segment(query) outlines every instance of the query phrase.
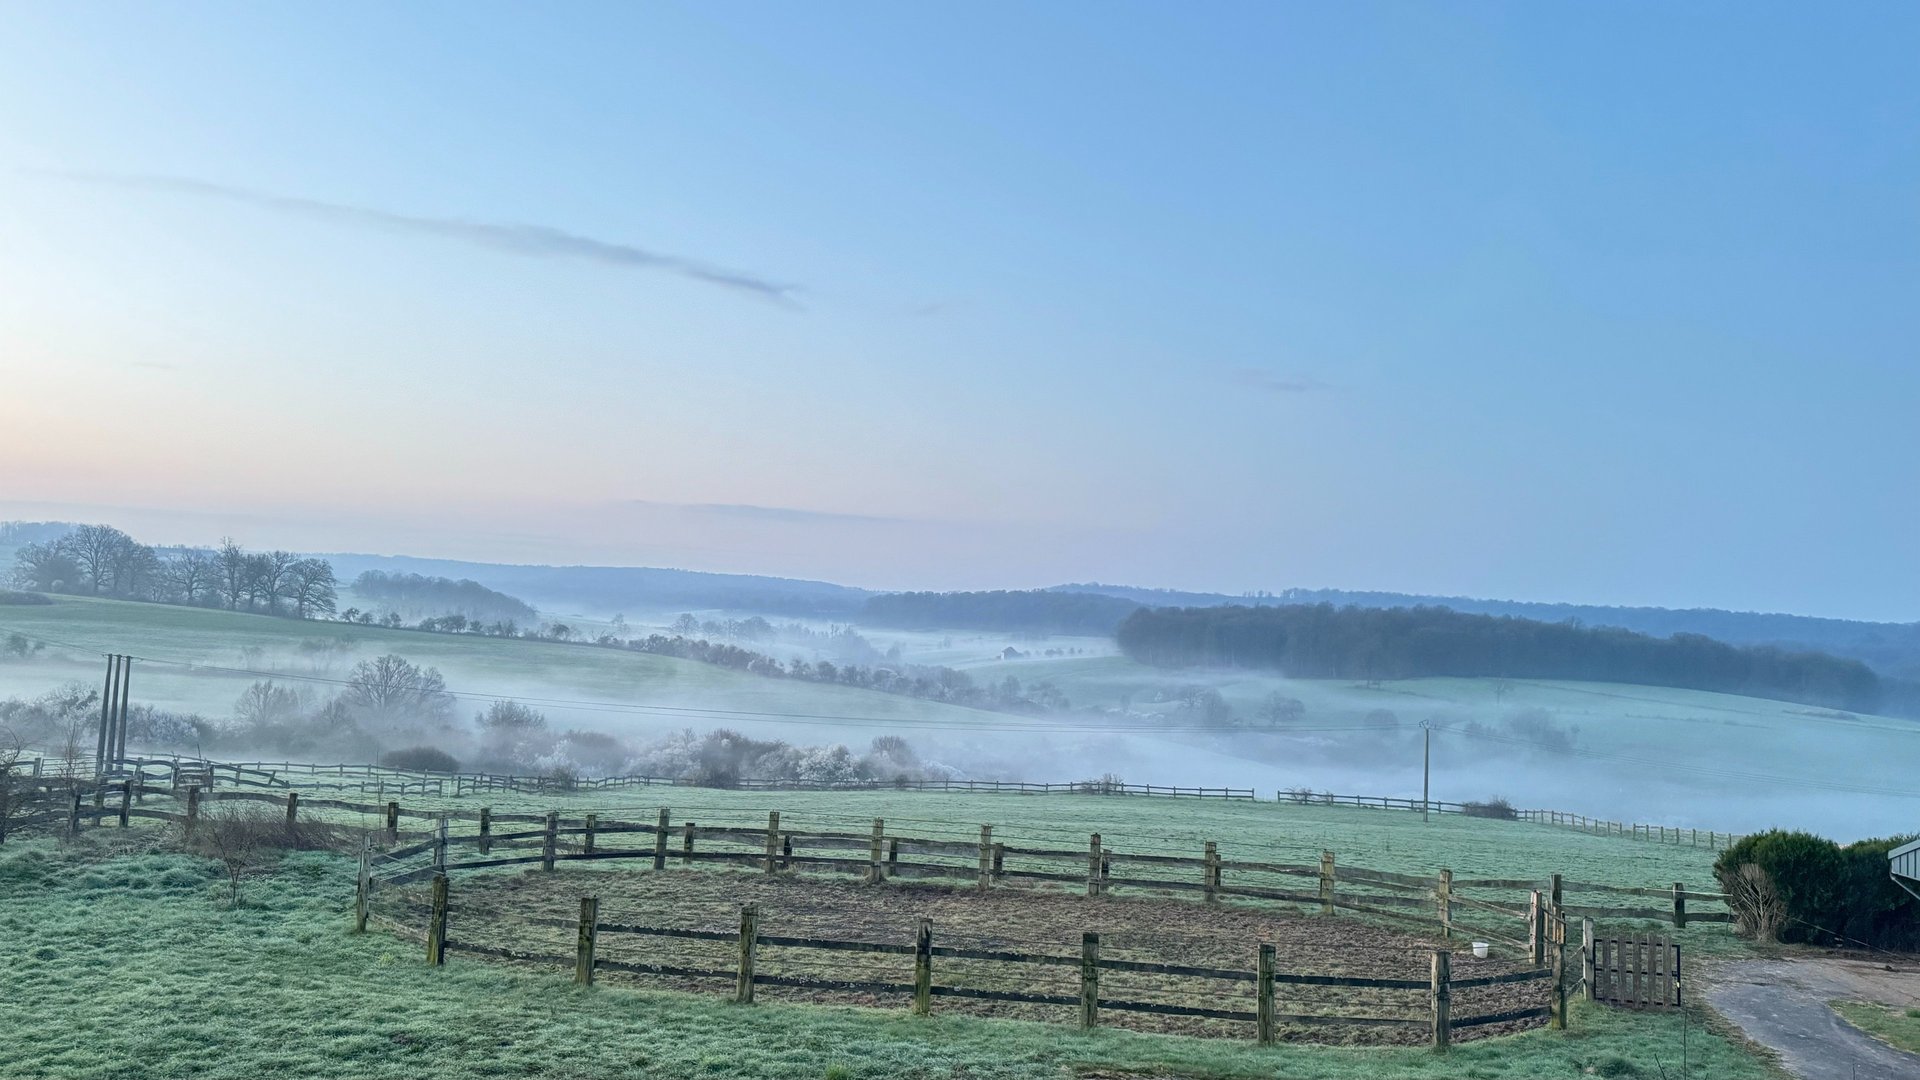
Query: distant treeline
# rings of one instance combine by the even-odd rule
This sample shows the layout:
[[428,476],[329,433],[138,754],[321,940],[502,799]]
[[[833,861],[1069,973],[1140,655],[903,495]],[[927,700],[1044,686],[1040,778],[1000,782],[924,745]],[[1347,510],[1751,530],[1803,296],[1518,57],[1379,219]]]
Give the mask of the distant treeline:
[[401,572],[391,573],[369,569],[358,575],[352,583],[352,590],[359,597],[413,612],[427,611],[458,614],[470,621],[493,622],[532,622],[538,618],[533,607],[517,598],[489,588],[469,579],[458,579]]
[[1861,712],[1876,712],[1888,705],[1880,678],[1861,661],[1767,647],[1737,647],[1697,635],[1679,634],[1664,639],[1624,630],[1463,613],[1436,607],[1378,609],[1321,605],[1140,609],[1126,619],[1115,634],[1122,650],[1138,661],[1162,667],[1209,666],[1272,669],[1291,677],[1381,679],[1433,676],[1529,678],[1633,683],[1733,693]]
[[1126,616],[1140,608],[1136,602],[1097,594],[1047,591],[985,591],[977,592],[909,592],[873,596],[864,603],[863,622],[907,629],[971,629],[1048,634],[1110,635]]

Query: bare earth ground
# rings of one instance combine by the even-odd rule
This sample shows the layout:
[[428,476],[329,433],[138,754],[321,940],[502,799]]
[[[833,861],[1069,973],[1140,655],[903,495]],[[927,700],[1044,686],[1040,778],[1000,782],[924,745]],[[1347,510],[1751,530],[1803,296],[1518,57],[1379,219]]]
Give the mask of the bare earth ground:
[[[1083,930],[1100,933],[1102,957],[1252,971],[1261,941],[1277,945],[1277,972],[1428,980],[1433,946],[1420,938],[1349,918],[1144,898],[1091,899],[1063,890],[1006,890],[980,896],[970,890],[892,882],[880,885],[800,875],[672,870],[474,875],[454,881],[450,898],[449,941],[508,948],[572,963],[580,897],[598,895],[600,923],[738,932],[741,904],[757,904],[762,935],[912,944],[921,918],[932,920],[934,945],[1079,957]],[[1280,1038],[1324,1043],[1419,1044],[1428,1039],[1426,990],[1277,986],[1277,1013],[1405,1018],[1420,1026],[1334,1026],[1281,1022]],[[642,936],[602,929],[596,953],[601,960],[727,971],[725,979],[603,971],[602,977],[713,994],[732,993],[737,943]],[[761,945],[755,960],[759,974],[910,984],[912,957]],[[1103,970],[1100,997],[1254,1011],[1253,981],[1237,982]],[[1077,996],[1079,968],[940,957],[935,960],[935,984]],[[1455,1018],[1539,1007],[1547,1003],[1550,983],[1543,981],[1455,990],[1451,1006]],[[1103,1010],[1101,1024],[1143,1031],[1252,1038],[1251,1023]],[[940,997],[935,1011],[1073,1023],[1074,1007]],[[905,995],[816,987],[771,986],[757,992],[769,999],[905,1008]],[[1516,970],[1511,961],[1477,960],[1461,941],[1452,961],[1455,980]],[[420,925],[421,895],[412,890],[385,903],[408,926]],[[1474,1039],[1542,1025],[1542,1020],[1462,1028],[1455,1039]]]
[[1827,1003],[1836,1000],[1857,1000],[1907,1007],[1920,1006],[1920,970],[1909,963],[1891,971],[1883,960],[1841,955],[1809,954],[1792,958],[1730,961],[1703,972],[1708,1001],[1751,1039],[1778,1052],[1787,1069],[1802,1080],[1920,1080],[1920,1056],[1899,1051],[1846,1023]]

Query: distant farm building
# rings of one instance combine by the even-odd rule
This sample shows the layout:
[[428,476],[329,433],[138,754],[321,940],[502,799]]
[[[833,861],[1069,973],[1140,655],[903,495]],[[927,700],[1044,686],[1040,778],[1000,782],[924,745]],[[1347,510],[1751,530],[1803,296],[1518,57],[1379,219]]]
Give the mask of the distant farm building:
[[1916,897],[1920,897],[1920,840],[1895,849],[1889,853],[1891,875],[1894,881]]
[[1000,658],[1004,660],[1012,660],[1025,658],[1026,654],[1012,646],[1008,646],[1001,651]]

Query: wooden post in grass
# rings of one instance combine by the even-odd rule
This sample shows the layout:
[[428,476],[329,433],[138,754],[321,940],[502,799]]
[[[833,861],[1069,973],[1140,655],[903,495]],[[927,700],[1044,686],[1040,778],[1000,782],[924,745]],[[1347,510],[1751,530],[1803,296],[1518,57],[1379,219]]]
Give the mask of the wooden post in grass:
[[1203,847],[1203,882],[1204,898],[1207,903],[1218,903],[1218,865],[1219,859],[1216,841],[1205,841]]
[[1004,871],[1005,844],[996,841],[993,845],[992,878],[997,881],[1002,875]]
[[186,836],[191,837],[198,820],[201,795],[201,788],[197,785],[190,785],[187,790],[186,813],[184,829]]
[[1335,852],[1323,850],[1320,862],[1319,893],[1322,915],[1333,915],[1334,909]]
[[735,1001],[742,1004],[751,1004],[754,999],[754,971],[755,949],[757,942],[758,917],[757,904],[742,904],[739,937],[739,961]]
[[299,792],[290,791],[287,795],[285,809],[285,824],[289,829],[297,824]]
[[1451,943],[1453,935],[1452,908],[1452,884],[1453,874],[1451,869],[1443,868],[1439,872],[1436,894],[1437,912],[1441,925],[1442,939]]
[[1541,893],[1538,889],[1531,891],[1529,910],[1529,941],[1531,962],[1536,967],[1544,966],[1545,960],[1544,910]]
[[884,838],[884,819],[876,817],[873,821],[870,837],[869,862],[866,881],[870,884],[876,884],[884,880],[884,867],[882,861]]
[[1437,1052],[1445,1052],[1449,1046],[1451,1025],[1450,1014],[1450,953],[1445,950],[1435,950],[1432,954],[1430,986],[1430,1031],[1432,1048]]
[[1582,980],[1586,1001],[1597,1001],[1597,978],[1595,925],[1593,918],[1582,918]]
[[386,818],[385,825],[386,839],[389,844],[397,843],[399,811],[399,805],[397,801],[388,801],[386,805]]
[[889,878],[897,876],[897,869],[899,858],[900,839],[896,838],[888,838],[887,845],[886,872]]
[[581,897],[577,939],[576,962],[574,982],[581,985],[590,985],[594,982],[595,968],[595,951],[597,936],[598,899],[594,896]]
[[662,807],[658,811],[654,842],[653,869],[662,871],[666,864],[667,842],[670,829],[670,809]]
[[542,870],[548,872],[554,871],[557,854],[558,830],[558,810],[550,810],[546,815],[542,846]]
[[355,933],[365,933],[369,917],[371,884],[370,875],[370,864],[372,841],[370,836],[363,836],[363,840],[356,881]]
[[683,831],[682,862],[683,866],[691,866],[694,856],[696,825],[692,820],[684,823]]
[[591,854],[595,851],[597,823],[597,813],[588,813],[584,818],[585,830],[583,836],[583,853]]
[[1081,964],[1079,1026],[1084,1030],[1091,1029],[1097,1025],[1098,1015],[1098,1000],[1100,937],[1097,932],[1083,932]]
[[782,838],[781,870],[791,870],[793,855],[793,834],[785,833]]
[[[1550,916],[1555,919],[1559,919],[1562,913],[1564,896],[1563,879],[1562,874],[1555,873],[1550,876],[1550,887],[1548,897]],[[1557,932],[1555,940],[1564,944],[1564,930]]]
[[444,816],[435,821],[432,856],[434,869],[439,873],[445,873],[446,862],[448,822]]
[[479,812],[478,839],[478,851],[483,855],[490,853],[492,841],[491,835],[492,823],[491,808],[483,806]]
[[932,931],[930,918],[922,918],[917,933],[915,946],[914,991],[913,1013],[917,1016],[925,1017],[930,1015],[932,978]]
[[1086,895],[1090,897],[1100,896],[1100,876],[1102,857],[1102,841],[1099,833],[1092,833],[1089,839]]
[[980,828],[979,838],[977,890],[979,894],[984,895],[989,891],[993,870],[994,844],[992,838],[992,825],[982,824]]
[[1275,1001],[1274,984],[1275,946],[1270,943],[1261,943],[1258,949],[1256,1015],[1258,1045],[1271,1047],[1275,1040]]
[[432,886],[431,914],[427,940],[428,963],[432,966],[443,966],[446,947],[446,931],[448,911],[448,877],[443,873],[434,875]]
[[1677,928],[1684,928],[1687,924],[1686,899],[1685,886],[1679,882],[1675,882],[1672,889],[1672,917],[1673,925]]
[[1565,964],[1564,922],[1557,907],[1553,913],[1555,925],[1555,942],[1552,952],[1552,995],[1550,1001],[1550,1027],[1555,1030],[1565,1030],[1567,1026],[1567,994]]
[[780,834],[779,829],[780,811],[769,811],[767,828],[765,837],[764,872],[770,874],[775,872],[780,851],[779,846]]
[[123,780],[121,784],[118,812],[118,827],[125,828],[129,825],[131,802],[131,785],[130,781]]

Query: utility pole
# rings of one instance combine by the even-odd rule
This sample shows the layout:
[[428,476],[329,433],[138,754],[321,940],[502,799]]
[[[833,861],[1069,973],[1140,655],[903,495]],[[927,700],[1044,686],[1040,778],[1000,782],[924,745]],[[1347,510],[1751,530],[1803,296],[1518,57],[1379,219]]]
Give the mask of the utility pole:
[[1423,736],[1423,824],[1430,822],[1430,769],[1431,747],[1431,722],[1422,720]]
[[106,764],[110,750],[110,731],[115,719],[116,679],[119,669],[117,655],[110,654],[106,657],[107,663],[105,679],[101,699],[101,712],[98,735],[94,776],[98,779],[106,772]]

